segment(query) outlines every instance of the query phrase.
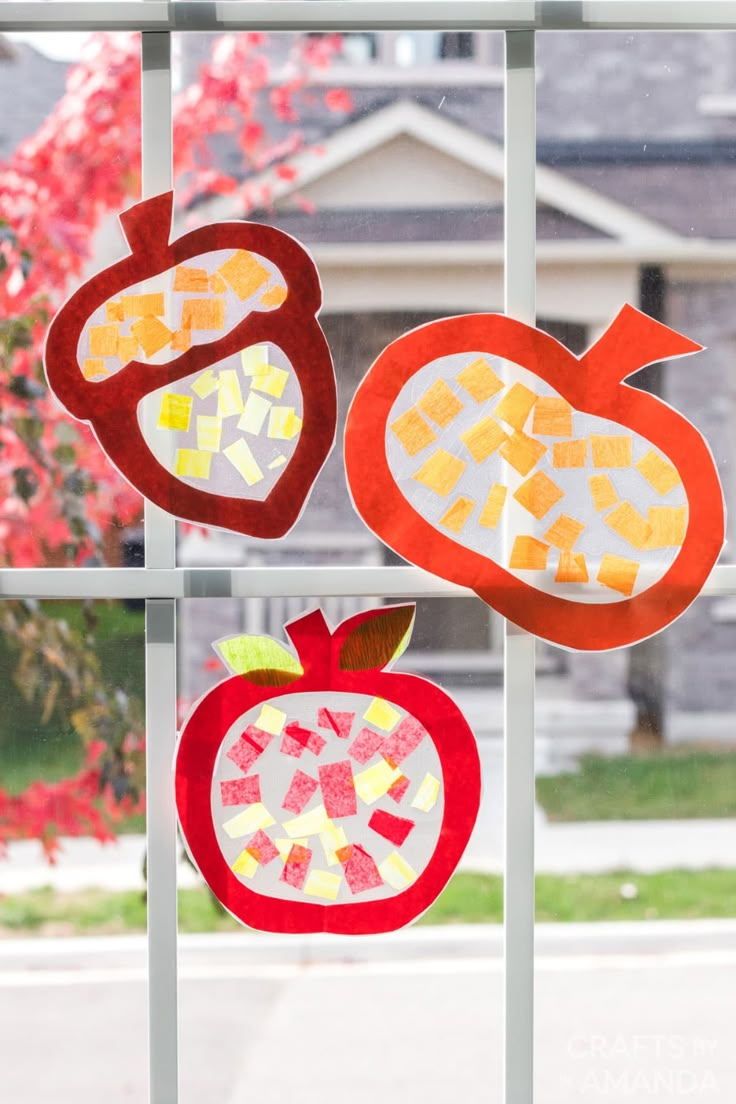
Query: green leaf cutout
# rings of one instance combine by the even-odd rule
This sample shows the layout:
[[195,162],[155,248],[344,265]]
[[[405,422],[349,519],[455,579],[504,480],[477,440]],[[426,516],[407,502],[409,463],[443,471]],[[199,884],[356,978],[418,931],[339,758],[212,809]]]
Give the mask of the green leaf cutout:
[[341,670],[358,670],[381,669],[401,656],[407,647],[412,634],[415,612],[414,605],[388,608],[363,622],[348,635],[340,651],[339,664]]
[[226,638],[216,642],[214,646],[228,667],[234,674],[238,674],[259,685],[272,686],[280,686],[295,680],[303,674],[303,668],[291,652],[271,637],[245,635]]

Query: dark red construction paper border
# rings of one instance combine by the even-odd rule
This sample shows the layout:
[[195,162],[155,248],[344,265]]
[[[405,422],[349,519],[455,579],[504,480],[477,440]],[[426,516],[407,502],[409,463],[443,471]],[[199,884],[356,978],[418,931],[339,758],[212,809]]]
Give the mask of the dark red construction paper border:
[[[656,397],[621,382],[646,364],[701,350],[700,346],[627,305],[597,342],[580,359],[544,332],[498,314],[469,315],[431,322],[397,339],[380,354],[357,390],[346,421],[344,462],[355,507],[373,532],[405,559],[450,581],[473,589],[487,604],[524,629],[551,642],[577,650],[604,650],[632,644],[662,630],[689,606],[701,590],[723,546],[725,526],[723,495],[713,458],[703,437],[687,419]],[[688,498],[688,524],[684,545],[665,575],[645,592],[626,600],[602,604],[587,604],[541,592],[508,572],[498,564],[438,532],[404,497],[390,470],[386,456],[385,433],[390,411],[401,389],[422,367],[441,356],[482,351],[522,365],[552,386],[579,411],[616,421],[657,446],[678,469]]]
[[[182,729],[175,765],[176,802],[182,831],[192,857],[213,893],[232,914],[250,927],[272,932],[361,934],[387,932],[406,925],[426,910],[444,888],[463,854],[476,821],[480,801],[481,783],[480,763],[474,735],[456,705],[438,686],[418,676],[380,671],[340,671],[338,663],[339,651],[345,631],[376,612],[372,610],[345,621],[328,641],[325,637],[326,627],[320,611],[287,627],[305,668],[305,674],[284,688],[255,685],[242,676],[233,676],[218,684],[199,701]],[[434,742],[441,760],[444,790],[443,818],[435,853],[413,884],[391,897],[376,901],[322,904],[275,899],[247,887],[234,874],[220,849],[211,812],[211,785],[218,751],[229,728],[247,711],[270,698],[309,692],[322,693],[327,701],[338,693],[358,693],[381,697],[402,707],[421,722]]]
[[[337,413],[336,382],[329,348],[316,318],[321,302],[321,287],[314,263],[298,241],[273,227],[245,222],[223,222],[201,227],[169,243],[174,194],[170,192],[139,203],[119,217],[133,254],[95,275],[71,296],[50,324],[45,349],[45,369],[51,389],[72,417],[89,422],[108,458],[139,492],[168,512],[183,519],[265,538],[281,537],[296,522],[316,478],[334,443]],[[137,404],[150,392],[173,383],[251,345],[268,342],[279,346],[297,373],[303,399],[303,426],[292,457],[267,499],[259,501],[231,497],[189,486],[167,471],[150,450],[138,425]],[[132,361],[108,379],[85,381],[77,357],[78,339],[90,315],[103,303],[144,279],[152,278],[197,255],[222,249],[245,249],[265,257],[279,267],[288,289],[283,305],[271,311],[252,312],[221,339],[193,347],[165,366]]]

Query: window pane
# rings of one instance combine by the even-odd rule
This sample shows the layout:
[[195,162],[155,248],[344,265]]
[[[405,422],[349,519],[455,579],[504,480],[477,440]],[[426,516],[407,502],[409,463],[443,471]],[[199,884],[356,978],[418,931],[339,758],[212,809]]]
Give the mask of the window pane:
[[[540,35],[539,41],[539,158],[550,177],[539,177],[545,223],[557,187],[579,186],[576,217],[582,225],[539,240],[539,311],[544,316],[565,282],[569,281],[562,321],[587,328],[587,342],[594,340],[626,300],[705,346],[703,352],[649,367],[631,378],[631,384],[655,392],[701,429],[712,452],[725,495],[728,540],[720,560],[731,562],[734,480],[732,417],[730,305],[733,295],[733,265],[722,258],[733,236],[728,208],[716,197],[727,193],[730,92],[734,73],[734,37],[701,33]],[[736,706],[731,673],[735,646],[731,598],[701,598],[664,636],[633,649],[631,672],[626,652],[599,658],[572,655],[563,661],[571,671],[576,694],[594,701],[602,697],[633,698],[638,728],[669,732],[672,728],[662,704],[666,696],[673,713],[687,717],[691,727],[721,726]],[[588,239],[584,265],[579,258],[579,235]],[[618,211],[605,214],[599,201],[616,201]],[[580,112],[567,111],[574,95],[580,99]],[[574,79],[570,70],[573,56],[577,59]]]
[[[703,432],[713,453],[729,506],[734,490],[730,364],[732,356],[729,306],[732,297],[733,263],[723,256],[734,236],[730,208],[722,199],[729,194],[729,145],[732,123],[729,91],[733,85],[734,35],[693,33],[618,33],[544,34],[538,36],[538,158],[551,175],[540,180],[539,306],[542,316],[564,294],[564,320],[586,326],[592,343],[626,300],[707,347],[702,353],[648,368],[631,378],[631,384],[657,392]],[[568,226],[542,232],[555,205],[554,190],[571,182],[580,187],[573,210],[567,207]],[[618,210],[604,212],[600,200],[613,201]],[[585,260],[581,262],[579,239],[587,239]],[[729,537],[734,514],[729,508]]]
[[[670,629],[635,647],[599,655],[563,654],[557,673],[539,683],[537,871],[537,1075],[551,1101],[700,1094],[726,1100],[733,1093],[721,936],[734,911],[732,774],[735,770],[732,599],[700,598]],[[556,187],[582,188],[566,211],[578,221],[539,241],[539,310],[545,314],[566,283],[565,322],[586,326],[593,341],[625,300],[707,347],[699,354],[647,368],[629,381],[664,398],[702,431],[713,453],[728,505],[735,492],[731,387],[733,263],[723,258],[734,236],[728,194],[736,38],[731,34],[615,33],[539,35],[538,156],[549,178],[540,176],[540,199],[552,209]],[[601,200],[618,205],[604,211]]]
[[138,92],[140,63],[136,36],[108,40],[106,45],[88,49],[80,65],[69,64],[81,51],[80,35],[37,34],[3,39],[0,45],[0,90],[12,106],[0,137],[0,219],[4,228],[0,288],[4,320],[0,333],[0,377],[3,389],[3,507],[0,531],[5,565],[21,567],[117,564],[124,562],[126,541],[141,524],[142,502],[107,461],[88,426],[72,419],[48,393],[41,361],[48,324],[62,302],[90,274],[115,257],[119,247],[109,220],[125,201],[137,199],[139,184]]
[[[195,894],[202,900],[201,882],[180,899],[180,932],[191,931],[193,923],[207,924],[207,930],[241,931],[236,942],[197,945],[182,934],[182,1100],[193,1100],[202,1086],[202,1069],[217,1066],[215,1077],[225,1095],[264,1091],[285,1097],[298,1091],[315,1100],[348,1078],[357,1100],[380,1097],[397,1103],[405,1098],[407,1083],[426,1100],[445,1101],[451,1084],[471,1099],[487,1093],[500,1100],[502,856],[502,762],[500,673],[478,670],[432,672],[432,679],[454,698],[477,737],[483,775],[483,795],[476,829],[457,873],[440,899],[416,924],[395,934],[355,939],[336,936],[271,936],[244,931],[206,900],[195,915]],[[212,638],[244,631],[252,602],[180,602],[180,642],[199,640],[204,658]],[[221,663],[190,660],[182,662],[180,694],[184,705],[195,695],[185,679],[192,679],[198,695],[215,685],[225,673]],[[431,669],[437,644],[427,652],[427,642],[415,638],[395,670],[417,672]],[[362,605],[377,605],[381,600],[351,598],[322,604],[332,625]],[[295,684],[276,688],[270,702],[287,713],[305,696]],[[291,815],[268,805],[274,763],[264,757],[258,768],[262,799],[275,817]],[[293,766],[314,771],[315,755],[306,752]],[[291,1063],[279,1060],[284,1038],[290,1039]],[[197,962],[200,980],[188,981],[187,963]],[[455,601],[437,603],[448,618]],[[279,616],[298,617],[296,602]],[[287,642],[282,629],[273,629],[276,640]],[[269,837],[278,838],[277,827],[267,827]],[[427,1043],[438,1053],[429,1060]]]
[[[100,1085],[115,1104],[144,1097],[147,1078],[146,1010],[144,749],[143,744],[143,615],[117,602],[60,602],[26,603],[4,601],[0,610],[0,668],[4,690],[0,722],[1,841],[8,849],[0,858],[0,1061],[7,1098],[51,1097],[89,1104],[100,1100]],[[109,1071],[119,1065],[120,1040],[125,1039],[125,1064],[111,1080]]]
[[[269,186],[269,201],[256,200],[249,217],[278,226],[304,243],[318,264],[325,299],[320,321],[334,358],[338,387],[337,443],[314,487],[304,514],[284,541],[264,543],[218,534],[184,536],[179,547],[183,563],[204,564],[208,562],[373,564],[385,562],[386,551],[354,513],[345,481],[341,444],[346,413],[358,383],[382,349],[406,331],[442,316],[476,308],[501,307],[502,184],[496,160],[487,171],[469,162],[464,146],[469,112],[485,131],[491,121],[495,156],[500,157],[501,86],[496,69],[491,81],[488,59],[500,57],[500,35],[485,36],[477,88],[447,72],[433,45],[437,36],[413,34],[427,60],[411,82],[391,58],[396,36],[374,35],[379,73],[371,59],[347,61],[348,43],[367,36],[345,36],[342,47],[323,69],[310,68],[308,91],[292,98],[296,120],[288,127],[269,123],[265,149],[271,138],[303,130],[309,152],[294,162],[295,176],[251,171],[251,197],[262,183]],[[196,61],[206,56],[213,36],[177,36],[176,47],[183,74],[196,72]],[[456,262],[459,244],[490,239],[493,261]],[[272,34],[267,47],[273,81],[283,80],[279,63],[292,37]],[[220,217],[237,212],[241,194],[198,206],[195,216],[204,222],[210,209]],[[477,611],[471,637],[487,640],[487,613]],[[310,43],[330,38],[310,35]]]
[[[730,961],[724,942],[733,926],[736,874],[733,870],[736,756],[733,745],[736,716],[733,708],[707,713],[684,701],[677,671],[693,645],[682,637],[678,624],[643,645],[598,656],[570,655],[571,676],[540,680],[538,696],[536,866],[537,871],[536,1044],[537,1078],[550,1088],[550,1101],[584,1100],[594,1096],[709,1094],[727,1100],[732,1089],[725,968]],[[708,603],[699,599],[695,614]]]

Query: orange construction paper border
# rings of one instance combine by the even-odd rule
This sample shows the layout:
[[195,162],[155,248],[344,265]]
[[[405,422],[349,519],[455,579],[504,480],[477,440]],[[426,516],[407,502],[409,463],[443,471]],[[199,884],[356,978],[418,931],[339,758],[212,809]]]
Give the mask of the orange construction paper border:
[[[347,478],[356,509],[375,534],[405,559],[454,583],[470,588],[490,606],[529,632],[573,650],[605,650],[629,645],[663,630],[690,605],[702,588],[724,544],[725,514],[723,495],[714,461],[705,439],[688,420],[661,400],[622,381],[649,363],[700,351],[702,347],[626,304],[599,340],[581,358],[538,329],[498,314],[467,315],[430,322],[400,337],[379,355],[357,390],[346,421],[345,456]],[[677,467],[686,490],[689,511],[686,537],[679,553],[662,579],[631,599],[603,605],[579,602],[539,591],[489,559],[440,533],[413,508],[394,480],[386,458],[385,434],[391,408],[403,387],[423,366],[438,358],[459,353],[486,353],[517,363],[547,382],[578,411],[614,421],[651,442]]]

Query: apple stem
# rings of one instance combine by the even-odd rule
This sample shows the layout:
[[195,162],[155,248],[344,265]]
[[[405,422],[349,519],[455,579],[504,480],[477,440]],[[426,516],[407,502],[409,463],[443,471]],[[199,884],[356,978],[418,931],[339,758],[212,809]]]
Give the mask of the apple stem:
[[295,648],[300,662],[305,671],[314,666],[315,660],[328,661],[331,653],[332,634],[321,609],[315,609],[291,622],[285,625],[285,631]]

